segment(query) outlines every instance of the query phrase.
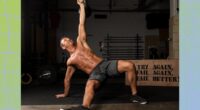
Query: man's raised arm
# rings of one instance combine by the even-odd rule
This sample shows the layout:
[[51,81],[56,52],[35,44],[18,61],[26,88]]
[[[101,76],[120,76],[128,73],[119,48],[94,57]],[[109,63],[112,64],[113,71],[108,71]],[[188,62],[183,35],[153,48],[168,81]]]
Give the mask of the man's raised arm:
[[86,37],[85,24],[85,18],[86,14],[85,13],[85,9],[86,1],[84,0],[77,0],[77,4],[80,6],[79,13],[80,14],[79,19],[78,34],[78,38],[77,39],[81,41],[86,41]]

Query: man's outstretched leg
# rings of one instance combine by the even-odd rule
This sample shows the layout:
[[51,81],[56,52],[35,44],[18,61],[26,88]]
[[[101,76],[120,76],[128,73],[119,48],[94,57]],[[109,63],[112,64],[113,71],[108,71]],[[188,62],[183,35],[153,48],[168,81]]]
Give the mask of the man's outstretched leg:
[[144,98],[137,96],[137,91],[136,76],[136,71],[135,64],[133,62],[124,60],[119,60],[118,63],[118,68],[117,66],[119,73],[126,73],[128,81],[129,82],[132,94],[132,99],[131,97],[132,102],[139,102],[141,104],[146,104],[147,102]]

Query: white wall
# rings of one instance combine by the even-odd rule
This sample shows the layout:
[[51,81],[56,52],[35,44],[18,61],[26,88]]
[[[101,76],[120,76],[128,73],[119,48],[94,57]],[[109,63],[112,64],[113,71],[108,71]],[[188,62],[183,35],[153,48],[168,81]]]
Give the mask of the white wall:
[[[131,13],[99,13],[102,14],[107,14],[107,19],[94,19],[94,14],[98,14],[97,13],[93,13],[86,21],[86,28],[87,34],[89,34],[88,38],[88,42],[91,47],[97,55],[101,56],[101,54],[99,50],[99,42],[103,40],[107,35],[108,34],[112,36],[134,36],[138,33],[140,36],[153,35],[159,35],[158,29],[148,30],[146,27],[146,22],[145,17],[147,13],[138,13],[135,12]],[[57,32],[58,39],[58,41],[63,33],[64,33],[74,39],[76,39],[78,32],[77,34],[79,18],[79,14],[75,12],[61,12],[61,23],[59,28]],[[57,56],[58,62],[61,61],[61,50],[59,47],[59,43],[58,45],[58,49]]]

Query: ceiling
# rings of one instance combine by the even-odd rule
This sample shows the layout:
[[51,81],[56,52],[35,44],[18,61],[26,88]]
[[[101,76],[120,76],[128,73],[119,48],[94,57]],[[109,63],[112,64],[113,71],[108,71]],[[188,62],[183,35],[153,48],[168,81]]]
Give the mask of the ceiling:
[[[168,10],[169,12],[169,0],[87,0],[87,3],[92,10],[95,11],[122,11],[126,12],[131,11],[151,11],[155,10],[159,11]],[[46,6],[50,9],[55,9],[69,11],[77,10],[78,7],[76,3],[76,0],[22,0],[22,4],[25,3],[24,6],[25,4],[27,8],[38,9],[43,9],[47,8],[44,6]]]
[[[118,10],[125,11],[137,11],[160,10],[160,11],[165,10],[169,10],[169,0],[87,0],[87,4],[91,7],[92,10],[101,11],[114,11]],[[77,0],[58,0],[60,7],[61,8],[70,9],[77,8],[76,1]]]

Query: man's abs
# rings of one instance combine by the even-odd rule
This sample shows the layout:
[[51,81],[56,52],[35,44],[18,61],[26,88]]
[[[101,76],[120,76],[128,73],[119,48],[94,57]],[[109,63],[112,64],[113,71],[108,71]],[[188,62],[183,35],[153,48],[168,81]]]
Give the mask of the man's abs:
[[97,65],[98,64],[102,61],[102,58],[99,57],[92,53],[88,52],[87,53],[85,52],[76,52],[78,53],[73,53],[75,54],[70,56],[71,63],[77,67],[79,69],[83,71],[88,74],[90,74],[92,71]]

